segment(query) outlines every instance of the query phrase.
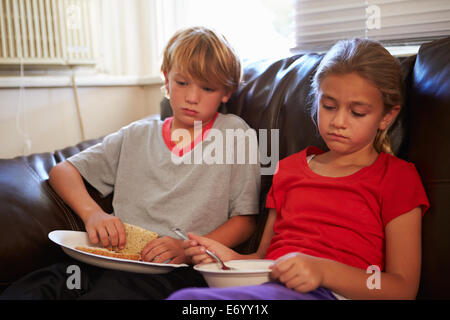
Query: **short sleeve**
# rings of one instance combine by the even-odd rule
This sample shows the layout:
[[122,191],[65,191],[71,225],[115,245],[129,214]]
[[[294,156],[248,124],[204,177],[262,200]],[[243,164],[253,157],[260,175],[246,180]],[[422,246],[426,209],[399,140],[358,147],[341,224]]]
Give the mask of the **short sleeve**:
[[267,195],[266,202],[266,208],[273,209],[271,208],[276,208],[275,203],[274,195],[273,194],[273,187],[272,185]]
[[75,166],[83,178],[85,179],[104,196],[108,195],[113,191],[122,144],[125,129],[122,129],[117,132],[109,135],[104,138],[102,142],[91,147],[67,159],[71,164]]
[[381,213],[383,224],[385,226],[393,219],[412,210],[417,207],[421,207],[423,216],[429,207],[429,202],[420,177],[414,165],[414,164],[403,161],[395,165],[390,166],[386,174],[386,178],[383,182],[382,188]]
[[283,187],[283,179],[281,178],[282,174],[280,171],[280,165],[284,161],[279,161],[276,165],[276,169],[272,179],[272,185],[268,193],[266,198],[266,202],[265,206],[269,209],[276,209],[277,212],[281,212],[281,204],[284,200],[284,193],[285,191]]

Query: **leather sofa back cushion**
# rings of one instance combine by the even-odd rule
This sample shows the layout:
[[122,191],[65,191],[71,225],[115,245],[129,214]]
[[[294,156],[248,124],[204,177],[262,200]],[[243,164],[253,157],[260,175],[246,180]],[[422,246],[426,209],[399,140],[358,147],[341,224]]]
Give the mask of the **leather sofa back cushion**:
[[409,140],[408,157],[410,161],[414,162],[420,173],[430,200],[430,209],[424,217],[423,222],[423,246],[422,279],[418,297],[449,297],[450,279],[448,273],[450,266],[450,37],[445,39],[422,45],[416,58],[410,92],[409,111]]

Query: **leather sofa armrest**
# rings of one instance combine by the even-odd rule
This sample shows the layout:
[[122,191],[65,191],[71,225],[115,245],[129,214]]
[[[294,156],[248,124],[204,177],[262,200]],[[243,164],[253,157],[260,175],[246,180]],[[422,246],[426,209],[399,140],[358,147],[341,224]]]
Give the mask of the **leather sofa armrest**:
[[[48,174],[54,165],[102,140],[95,139],[80,143],[75,146],[59,150],[54,153],[43,153],[9,159],[0,159],[0,255],[1,259],[0,270],[0,291],[17,279],[26,274],[41,267],[60,261],[66,257],[60,248],[48,239],[48,233],[54,230],[84,230],[84,226],[81,220],[62,200],[51,187],[48,181]],[[112,195],[104,198],[92,187],[86,183],[88,191],[106,212],[112,212]]]

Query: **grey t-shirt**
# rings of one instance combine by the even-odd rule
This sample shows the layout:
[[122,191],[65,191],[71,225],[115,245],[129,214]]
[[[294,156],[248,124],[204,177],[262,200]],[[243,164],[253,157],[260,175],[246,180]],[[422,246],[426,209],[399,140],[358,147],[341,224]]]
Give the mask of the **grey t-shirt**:
[[[113,202],[114,214],[124,222],[134,224],[163,235],[175,236],[171,229],[178,227],[187,232],[194,232],[198,234],[206,234],[217,228],[233,216],[258,214],[259,208],[260,170],[259,161],[254,162],[248,154],[250,139],[241,137],[234,140],[234,147],[227,143],[227,133],[241,131],[254,132],[239,116],[219,114],[214,123],[210,135],[183,156],[182,160],[171,152],[163,139],[162,130],[162,121],[158,119],[145,119],[137,121],[104,138],[102,142],[83,151],[68,159],[78,170],[83,177],[104,196],[114,191]],[[226,154],[231,151],[238,155],[243,149],[238,149],[238,140],[245,142],[247,156],[244,164],[217,159],[221,149]],[[193,154],[199,150],[217,162],[194,160]]]

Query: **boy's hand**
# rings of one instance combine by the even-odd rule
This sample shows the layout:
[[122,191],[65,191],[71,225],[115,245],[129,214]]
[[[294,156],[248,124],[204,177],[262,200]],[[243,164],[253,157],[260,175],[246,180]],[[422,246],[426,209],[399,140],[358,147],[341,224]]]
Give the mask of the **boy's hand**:
[[165,237],[158,238],[148,243],[141,253],[142,259],[143,261],[159,263],[165,263],[165,262],[177,264],[190,262],[188,258],[184,253],[184,250],[182,246],[182,240],[175,239],[168,236],[163,236]]
[[121,249],[125,247],[126,239],[126,233],[125,228],[122,222],[119,218],[102,211],[98,211],[89,215],[85,222],[85,227],[88,234],[90,240],[93,244],[97,244],[99,242],[99,238],[104,247],[117,246]]
[[185,252],[186,256],[190,257],[193,264],[199,264],[204,263],[217,262],[213,258],[206,254],[206,249],[211,251],[224,261],[235,259],[239,255],[235,251],[220,243],[214,240],[204,237],[199,236],[192,233],[188,233],[189,240],[185,240],[183,243],[183,247],[185,248]]
[[315,290],[322,284],[323,278],[323,274],[320,265],[320,259],[315,257],[300,253],[289,253],[276,260],[274,264],[270,267],[272,270],[270,275],[273,280],[277,280],[284,284],[287,287],[295,290],[299,292],[304,293]]

